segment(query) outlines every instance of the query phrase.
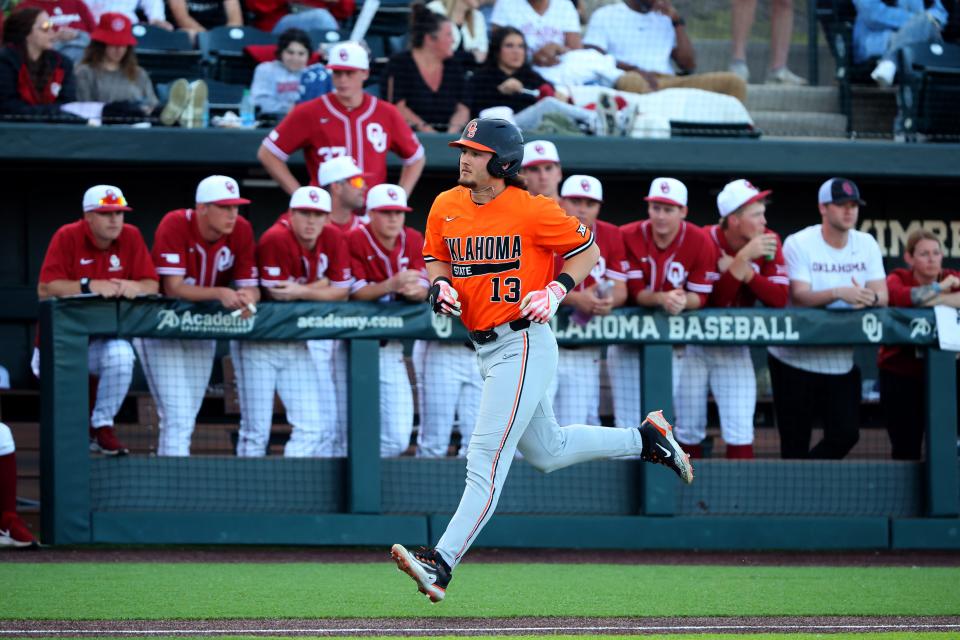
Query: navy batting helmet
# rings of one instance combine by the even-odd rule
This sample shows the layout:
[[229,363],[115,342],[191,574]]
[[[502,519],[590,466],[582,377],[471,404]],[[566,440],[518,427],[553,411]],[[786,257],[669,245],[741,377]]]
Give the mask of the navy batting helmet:
[[523,157],[523,137],[518,127],[507,120],[494,118],[477,118],[470,121],[463,130],[460,139],[449,143],[452,147],[465,147],[480,151],[489,152],[493,154],[487,166],[488,173],[494,178],[506,178],[515,175],[519,172]]

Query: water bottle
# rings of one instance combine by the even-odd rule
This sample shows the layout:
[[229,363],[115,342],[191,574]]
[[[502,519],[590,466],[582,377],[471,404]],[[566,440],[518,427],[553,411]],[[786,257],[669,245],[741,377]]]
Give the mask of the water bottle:
[[240,105],[240,115],[241,125],[245,128],[253,128],[256,124],[254,104],[249,90],[245,88]]

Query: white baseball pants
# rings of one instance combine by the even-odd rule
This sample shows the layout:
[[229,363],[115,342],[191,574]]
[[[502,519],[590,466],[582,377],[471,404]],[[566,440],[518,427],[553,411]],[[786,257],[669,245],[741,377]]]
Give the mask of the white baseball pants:
[[607,363],[610,380],[614,414],[615,426],[622,428],[638,427],[641,423],[640,362],[640,353],[638,347],[626,344],[610,344],[607,350]]
[[287,420],[293,428],[284,450],[284,457],[328,457],[332,454],[336,420],[336,406],[332,378],[321,379],[305,341],[278,342],[235,341],[231,343],[238,386],[241,414],[237,453],[238,457],[263,457],[268,446],[273,419],[274,393],[278,393],[284,406]]
[[[136,356],[133,348],[127,340],[95,338],[89,340],[88,353],[88,372],[98,377],[96,399],[91,414],[90,425],[95,428],[113,426],[115,418],[130,388]],[[40,372],[39,368],[40,356],[38,349],[34,349],[31,365],[34,374],[39,380]]]
[[216,348],[216,340],[197,340],[139,338],[134,341],[148,384],[156,402],[159,418],[159,438],[157,450],[157,456],[189,456],[191,439],[199,411],[210,379]]
[[543,472],[549,472],[583,461],[619,456],[639,455],[643,449],[639,429],[619,429],[582,425],[559,426],[555,418],[547,392],[556,369],[558,359],[556,338],[548,325],[533,324],[529,329],[514,332],[506,324],[495,328],[498,340],[477,347],[483,387],[479,417],[468,449],[466,487],[457,510],[436,547],[451,569],[457,565],[494,512],[517,448],[521,451],[526,461]]
[[459,343],[444,343],[432,341],[417,341],[414,346],[414,364],[420,388],[420,427],[418,435],[418,455],[422,457],[446,457],[453,425],[456,418],[461,436],[460,456],[464,458],[476,422],[482,390],[482,379],[477,370],[477,357],[474,351]]
[[676,439],[683,444],[698,445],[706,436],[708,388],[713,393],[719,412],[723,440],[730,445],[748,445],[753,443],[754,429],[753,425],[756,400],[756,375],[748,346],[743,345],[715,347],[689,345],[681,349],[674,349],[673,397],[676,417],[675,432]]
[[548,392],[551,398],[554,413],[559,424],[590,424],[599,423],[600,378],[600,347],[585,346],[575,349],[559,347],[559,359],[556,376]]
[[317,344],[310,350],[318,367],[322,366],[323,354],[329,353],[328,359],[329,365],[332,369],[334,383],[336,407],[336,426],[335,439],[333,444],[332,457],[346,457],[348,452],[348,428],[349,414],[348,409],[349,387],[349,373],[348,350],[349,342],[344,340],[319,340],[310,342]]
[[381,448],[381,457],[396,457],[403,453],[409,446],[413,428],[413,394],[411,384],[403,354],[403,345],[397,341],[390,341],[379,349]]
[[11,429],[5,424],[0,421],[0,456],[3,456],[11,454],[15,452],[15,445]]

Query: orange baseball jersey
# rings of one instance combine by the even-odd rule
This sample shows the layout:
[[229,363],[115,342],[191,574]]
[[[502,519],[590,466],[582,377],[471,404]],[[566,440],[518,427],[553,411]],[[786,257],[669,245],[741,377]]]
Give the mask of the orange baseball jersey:
[[428,217],[424,250],[425,262],[438,261],[451,263],[453,283],[462,305],[462,322],[469,331],[484,330],[520,318],[520,303],[527,293],[544,288],[554,275],[554,253],[570,258],[589,248],[595,241],[590,229],[564,212],[554,200],[541,196],[534,196],[519,188],[509,187],[491,202],[479,206],[472,201],[469,189],[459,186],[437,195]]

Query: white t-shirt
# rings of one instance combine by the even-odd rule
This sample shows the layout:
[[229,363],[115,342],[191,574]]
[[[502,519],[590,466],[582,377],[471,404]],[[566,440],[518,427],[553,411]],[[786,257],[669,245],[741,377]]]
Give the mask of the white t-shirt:
[[675,29],[670,18],[661,13],[652,11],[645,13],[637,12],[622,2],[597,9],[590,18],[583,44],[597,47],[612,55],[617,61],[633,65],[643,70],[668,75],[675,75],[671,62],[671,55],[677,44]]
[[[479,10],[471,10],[470,15],[470,25],[469,28],[466,21],[458,28],[455,24],[452,31],[453,39],[453,50],[457,51],[462,41],[464,51],[472,53],[478,51],[487,52],[488,46],[487,24],[483,15]],[[446,9],[441,0],[433,0],[425,6],[435,13],[446,16]]]
[[[809,283],[812,291],[851,286],[853,278],[862,287],[868,282],[886,279],[880,248],[875,239],[869,234],[854,230],[849,231],[847,244],[840,250],[827,244],[822,235],[822,225],[813,225],[789,236],[783,244],[783,251],[790,279]],[[848,373],[853,367],[853,349],[848,347],[837,348],[805,347],[777,347],[769,347],[769,352],[784,363],[796,368],[816,373],[840,375]],[[828,309],[851,309],[851,305],[845,301],[837,300],[828,305]]]
[[571,0],[551,0],[545,13],[541,15],[535,11],[527,0],[496,0],[490,21],[493,25],[514,27],[524,34],[529,55],[550,43],[564,45],[564,33],[580,33],[580,25],[578,13]]

